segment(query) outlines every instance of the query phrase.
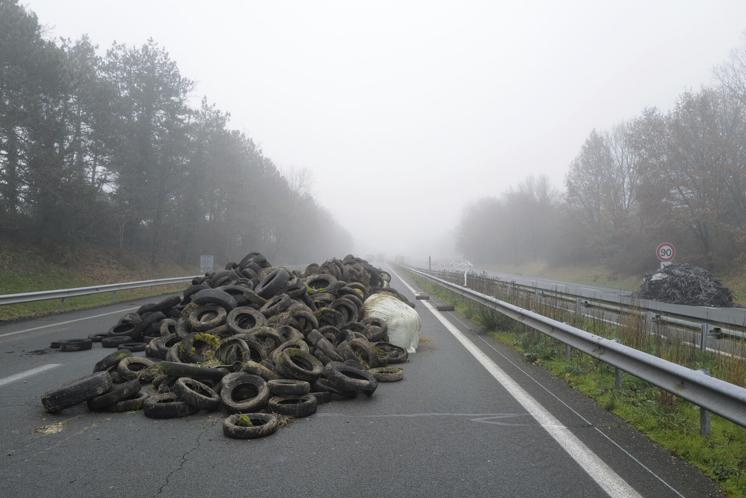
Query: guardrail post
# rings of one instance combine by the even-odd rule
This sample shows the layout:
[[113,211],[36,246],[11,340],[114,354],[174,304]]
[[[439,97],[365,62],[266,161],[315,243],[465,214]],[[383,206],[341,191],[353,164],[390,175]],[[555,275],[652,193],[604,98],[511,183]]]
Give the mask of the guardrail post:
[[[622,371],[619,367],[614,367],[614,372],[615,376],[614,381],[614,385],[615,389],[620,390],[623,386]],[[617,339],[613,339],[613,342],[617,343],[619,342]]]
[[[703,437],[708,437],[711,432],[711,416],[709,411],[703,407],[699,407],[700,411],[700,435]],[[705,369],[698,370],[705,375],[709,375],[709,370]]]
[[61,298],[60,299],[60,310],[63,311],[64,311],[64,306],[65,298],[63,297]]
[[580,297],[576,297],[575,302],[575,314],[580,315],[581,313],[582,306]]
[[568,361],[570,361],[572,357],[572,349],[570,345],[569,344],[565,344],[565,359]]
[[701,324],[701,332],[699,344],[699,349],[701,350],[705,350],[706,348],[706,338],[710,331],[711,326],[710,324],[705,322]]

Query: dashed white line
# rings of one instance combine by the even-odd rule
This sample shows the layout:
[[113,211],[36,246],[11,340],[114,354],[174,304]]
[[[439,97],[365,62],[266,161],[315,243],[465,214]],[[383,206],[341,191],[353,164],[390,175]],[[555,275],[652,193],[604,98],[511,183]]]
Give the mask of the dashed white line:
[[[614,498],[641,497],[639,493],[633,488],[599,457],[537,401],[466,336],[427,301],[420,301],[464,347],[508,392],[542,427],[562,448],[609,496]],[[394,271],[390,271],[401,280],[410,291],[415,293],[414,289]]]
[[125,312],[137,309],[137,307],[130,307],[124,309],[80,318],[66,321],[53,323],[36,327],[0,334],[0,338],[11,336],[34,331],[52,327],[59,326],[86,320]]
[[46,364],[6,377],[0,379],[0,387],[4,386],[9,384],[26,378],[43,372],[49,370],[59,367],[62,364]]

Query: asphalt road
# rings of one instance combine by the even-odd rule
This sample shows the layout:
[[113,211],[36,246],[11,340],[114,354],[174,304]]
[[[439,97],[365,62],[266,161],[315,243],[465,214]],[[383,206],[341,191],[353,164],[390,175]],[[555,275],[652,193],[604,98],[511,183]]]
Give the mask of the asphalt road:
[[[449,313],[435,313],[417,301],[423,324],[423,339],[419,350],[405,366],[405,381],[381,385],[372,398],[323,404],[316,415],[294,421],[271,437],[250,441],[227,440],[221,433],[221,414],[200,414],[182,419],[150,420],[140,413],[110,414],[88,413],[82,406],[55,416],[44,413],[39,400],[43,391],[90,372],[93,364],[107,353],[98,346],[87,352],[59,353],[45,348],[51,339],[81,337],[104,330],[133,303],[0,326],[0,479],[3,497],[160,496],[330,496],[353,497],[410,496],[504,496],[515,497],[606,496],[605,488],[614,496],[721,496],[714,485],[695,469],[670,456],[623,423],[513,351],[471,331],[471,326]],[[61,422],[60,432],[41,434],[39,428]],[[393,285],[414,301],[411,291],[396,278]]]

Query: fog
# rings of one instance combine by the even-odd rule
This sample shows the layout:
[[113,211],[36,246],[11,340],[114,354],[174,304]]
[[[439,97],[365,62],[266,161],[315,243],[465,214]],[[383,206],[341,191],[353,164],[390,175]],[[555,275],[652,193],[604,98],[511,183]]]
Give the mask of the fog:
[[385,2],[318,2],[170,1],[32,0],[24,2],[47,28],[45,35],[77,38],[86,33],[104,50],[114,41],[139,45],[151,36],[171,53],[185,75],[195,81],[194,102],[204,96],[232,114],[231,125],[248,133],[281,170],[292,174],[305,170],[311,192],[355,238],[357,252],[417,255],[449,250],[444,245],[466,206],[481,196],[499,194],[530,175],[545,175],[560,189],[568,167],[592,129],[606,129],[650,106],[669,109],[680,92],[712,82],[714,68],[741,42],[746,23],[746,1],[641,1]]

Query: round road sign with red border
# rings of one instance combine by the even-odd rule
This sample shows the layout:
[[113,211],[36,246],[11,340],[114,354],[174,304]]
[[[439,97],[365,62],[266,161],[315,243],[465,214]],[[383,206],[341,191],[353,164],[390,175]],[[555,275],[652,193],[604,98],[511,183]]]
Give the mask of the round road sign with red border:
[[668,242],[663,242],[657,245],[656,251],[656,255],[659,261],[665,262],[669,262],[673,260],[676,255],[676,251],[675,247],[672,243]]

